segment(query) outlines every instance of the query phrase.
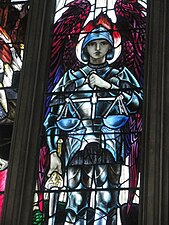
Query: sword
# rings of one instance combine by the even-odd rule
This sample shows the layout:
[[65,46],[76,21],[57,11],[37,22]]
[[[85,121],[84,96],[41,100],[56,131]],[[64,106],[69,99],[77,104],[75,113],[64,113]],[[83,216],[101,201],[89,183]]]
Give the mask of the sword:
[[93,91],[94,89],[94,91],[91,98],[92,108],[92,119],[95,119],[96,110],[96,106],[98,99],[97,98],[96,87],[94,87]]

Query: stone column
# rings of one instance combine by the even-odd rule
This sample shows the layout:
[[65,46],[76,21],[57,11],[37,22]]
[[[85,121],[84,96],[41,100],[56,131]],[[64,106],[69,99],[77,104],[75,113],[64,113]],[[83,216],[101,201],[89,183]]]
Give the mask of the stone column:
[[44,101],[44,94],[48,71],[47,71],[50,52],[50,39],[53,21],[54,9],[54,0],[32,0],[30,3],[29,19],[28,23],[23,68],[21,74],[21,78],[19,90],[19,94],[17,104],[17,109],[12,140],[7,181],[3,214],[1,224],[6,225],[26,225],[31,224],[32,218],[33,196],[33,192],[35,188],[36,168],[39,151],[39,143],[40,139],[39,137],[42,118],[42,112]]
[[161,1],[157,0],[148,0],[148,14],[147,29],[147,45],[146,47],[147,51],[145,61],[145,79],[144,102],[144,136],[143,140],[144,152],[143,160],[142,185],[142,191],[140,221],[140,225],[169,225],[169,193],[168,195],[169,189],[169,1],[165,0]]

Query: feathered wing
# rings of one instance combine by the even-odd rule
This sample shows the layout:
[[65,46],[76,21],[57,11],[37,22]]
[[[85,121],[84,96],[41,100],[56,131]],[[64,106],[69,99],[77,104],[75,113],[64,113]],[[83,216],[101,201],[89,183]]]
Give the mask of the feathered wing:
[[121,0],[117,0],[116,4],[115,5],[115,10],[117,18],[117,21],[116,26],[122,37],[122,44],[123,52],[116,62],[117,65],[125,65],[136,77],[140,83],[141,87],[143,84],[143,65],[144,61],[145,43],[146,15],[145,17],[146,9],[140,4],[139,4],[137,0],[131,0],[127,1]]
[[[145,14],[147,9],[141,5],[137,0],[127,0],[129,1],[121,0],[117,0],[115,6],[115,10],[117,18],[117,22],[116,26],[121,35],[122,41],[122,53],[118,59],[113,66],[125,66],[134,74],[136,78],[139,82],[141,87],[143,86],[144,63],[145,41],[145,30],[146,18]],[[128,142],[130,142],[129,153],[129,185],[130,189],[128,199],[128,212],[136,191],[132,191],[132,189],[137,187],[139,175],[139,154],[140,142],[142,127],[142,123],[141,108],[140,112],[133,117],[131,115],[129,122],[129,128],[131,133],[128,137]]]

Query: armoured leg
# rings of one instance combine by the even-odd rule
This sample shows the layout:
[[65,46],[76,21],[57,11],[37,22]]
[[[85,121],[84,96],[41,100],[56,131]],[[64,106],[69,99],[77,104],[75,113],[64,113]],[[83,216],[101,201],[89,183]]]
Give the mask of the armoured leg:
[[[97,189],[96,194],[96,206],[95,217],[95,221],[94,225],[106,224],[105,220],[106,221],[110,221],[109,222],[110,225],[116,225],[116,210],[118,206],[118,200],[119,192],[117,189],[119,181],[120,175],[120,165],[116,164],[112,165],[99,165],[95,166],[95,181]],[[108,219],[106,215],[108,215],[111,213],[112,216],[108,217]]]
[[[85,167],[81,168],[78,166],[73,166],[68,168],[68,186],[70,190],[68,194],[68,202],[66,207],[67,211],[66,222],[72,224],[81,225],[85,225],[86,223],[86,208],[88,208],[89,204],[88,204],[90,196],[90,193],[86,192],[85,189],[91,186],[91,179],[92,175],[93,167]],[[70,191],[73,190],[72,192]]]
[[[118,186],[121,173],[121,165],[119,164],[113,164],[108,167],[108,179],[111,187],[113,188],[117,188]],[[106,225],[117,225],[117,209],[119,202],[118,204],[119,191],[116,189],[115,189],[111,191],[112,193],[112,197],[114,201],[115,205],[116,206],[111,208],[113,209],[111,209],[108,217],[108,224]]]

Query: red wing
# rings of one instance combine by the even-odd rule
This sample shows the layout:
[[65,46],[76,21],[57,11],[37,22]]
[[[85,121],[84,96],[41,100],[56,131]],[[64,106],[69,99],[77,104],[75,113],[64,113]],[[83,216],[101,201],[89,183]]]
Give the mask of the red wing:
[[145,32],[146,18],[145,14],[146,10],[141,4],[139,4],[137,0],[131,0],[127,1],[123,0],[117,0],[117,1],[115,5],[115,10],[117,18],[117,23],[116,25],[119,32],[121,33],[123,46],[122,47],[122,54],[117,61],[116,60],[117,65],[125,66],[135,75],[139,82],[142,87],[143,83],[143,65],[144,61],[145,43]]
[[[122,53],[114,65],[118,67],[121,66],[126,66],[135,76],[140,83],[141,87],[143,86],[144,64],[145,42],[145,35],[146,15],[145,17],[146,9],[140,4],[139,4],[137,0],[127,0],[129,1],[121,0],[117,0],[115,6],[115,10],[117,18],[117,22],[116,26],[121,35],[122,39]],[[129,124],[129,128],[131,133],[128,137],[128,141],[130,142],[129,153],[129,187],[132,189],[129,191],[128,204],[128,213],[135,194],[134,190],[137,186],[139,173],[139,155],[140,143],[142,127],[142,117],[140,112],[133,117],[130,117]]]
[[63,13],[61,17],[54,25],[53,33],[52,50],[51,54],[50,75],[51,76],[55,75],[59,67],[62,66],[62,69],[64,72],[71,68],[73,68],[77,64],[77,60],[75,51],[75,47],[77,43],[79,35],[81,31],[85,21],[90,11],[90,4],[88,1],[84,0],[77,0],[70,3],[66,6],[70,7]]

